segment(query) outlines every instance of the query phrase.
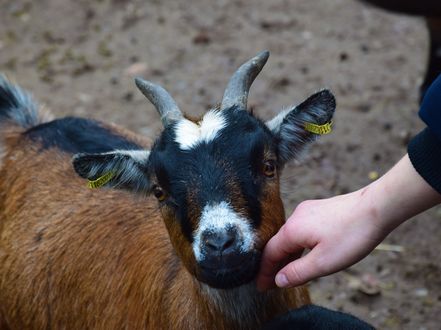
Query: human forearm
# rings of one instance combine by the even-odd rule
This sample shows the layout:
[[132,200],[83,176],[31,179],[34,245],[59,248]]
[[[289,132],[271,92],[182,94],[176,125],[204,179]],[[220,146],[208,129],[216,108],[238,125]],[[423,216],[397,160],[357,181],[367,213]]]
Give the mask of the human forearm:
[[430,186],[416,171],[412,165],[407,154],[395,165],[395,166],[379,179],[363,189],[366,196],[366,205],[370,205],[380,226],[389,232],[406,220],[425,210],[430,208],[437,204],[441,203],[441,195]]

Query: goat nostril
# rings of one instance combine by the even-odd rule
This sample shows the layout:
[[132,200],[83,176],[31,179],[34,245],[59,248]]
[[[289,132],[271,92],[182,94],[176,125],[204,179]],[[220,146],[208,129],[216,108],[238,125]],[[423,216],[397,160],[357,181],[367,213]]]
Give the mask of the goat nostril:
[[236,234],[230,232],[227,232],[223,233],[208,233],[204,235],[203,241],[206,248],[208,250],[212,252],[223,252],[230,248],[234,247],[234,245],[236,241]]
[[218,250],[218,246],[213,242],[208,239],[206,239],[205,242],[206,247],[212,250]]
[[224,243],[223,250],[225,250],[232,246],[235,240],[235,237],[231,237]]

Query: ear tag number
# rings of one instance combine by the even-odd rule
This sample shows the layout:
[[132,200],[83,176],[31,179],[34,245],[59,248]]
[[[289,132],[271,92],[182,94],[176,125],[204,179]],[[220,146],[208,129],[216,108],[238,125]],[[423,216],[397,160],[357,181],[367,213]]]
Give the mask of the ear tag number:
[[88,182],[88,186],[90,189],[94,189],[99,188],[103,186],[107,183],[113,178],[115,174],[113,172],[109,172],[100,177],[95,180],[89,180]]
[[319,125],[307,122],[306,122],[304,127],[305,129],[306,130],[312,133],[320,135],[325,135],[331,133],[332,129],[332,121],[328,122],[323,125]]

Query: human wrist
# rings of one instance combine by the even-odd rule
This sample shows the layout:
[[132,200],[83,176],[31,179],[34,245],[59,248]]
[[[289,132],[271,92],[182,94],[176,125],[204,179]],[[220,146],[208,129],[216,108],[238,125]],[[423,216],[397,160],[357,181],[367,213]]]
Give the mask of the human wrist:
[[386,235],[395,228],[410,218],[427,209],[441,202],[441,195],[434,190],[415,170],[410,161],[408,155],[405,155],[395,166],[384,175],[361,190],[364,196],[363,203],[367,209],[367,212],[375,225]]
[[380,178],[379,180],[373,182],[359,190],[354,192],[357,196],[359,208],[359,218],[365,223],[367,228],[372,228],[376,236],[383,238],[396,226],[388,211],[388,201],[387,203],[388,195],[387,190],[383,185]]
[[394,212],[394,207],[395,203],[394,196],[397,192],[394,191],[394,188],[384,175],[383,176],[366,187],[365,196],[366,194],[365,203],[368,210],[367,211],[374,226],[378,229],[379,233],[385,237],[394,229],[402,223],[406,219],[403,219]]

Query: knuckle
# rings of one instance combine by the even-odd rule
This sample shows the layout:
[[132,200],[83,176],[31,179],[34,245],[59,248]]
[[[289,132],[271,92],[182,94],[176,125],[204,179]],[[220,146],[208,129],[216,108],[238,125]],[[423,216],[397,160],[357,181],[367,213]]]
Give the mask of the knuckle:
[[298,285],[304,283],[306,280],[302,272],[299,268],[299,264],[294,262],[286,268],[286,273],[285,273],[290,284],[294,285]]
[[315,200],[304,200],[306,201],[302,201],[296,208],[294,213],[296,217],[302,217],[310,213],[311,209],[314,209],[316,202]]
[[280,231],[280,237],[283,242],[292,242],[294,237],[295,237],[295,229],[293,224],[291,223],[285,223],[287,224],[283,225]]
[[326,262],[323,257],[318,257],[311,260],[311,267],[316,270],[317,273],[321,275],[327,275],[332,273],[333,271],[332,267]]

